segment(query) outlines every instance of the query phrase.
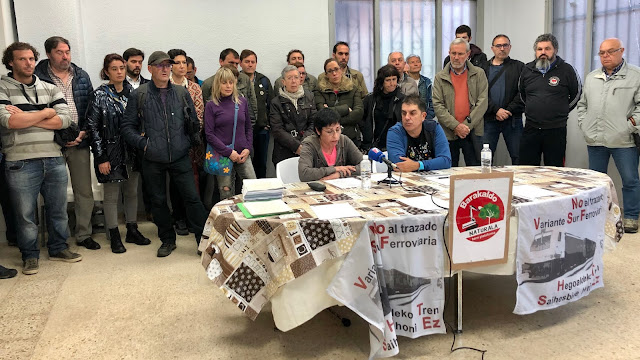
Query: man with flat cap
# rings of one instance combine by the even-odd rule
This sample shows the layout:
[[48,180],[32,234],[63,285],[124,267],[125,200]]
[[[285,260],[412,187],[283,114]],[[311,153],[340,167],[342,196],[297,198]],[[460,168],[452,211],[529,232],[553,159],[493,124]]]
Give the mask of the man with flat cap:
[[192,220],[195,231],[196,242],[199,244],[207,214],[197,192],[190,159],[188,155],[199,130],[199,123],[192,100],[184,87],[171,85],[169,78],[173,62],[167,54],[161,51],[154,51],[148,59],[148,69],[151,74],[151,81],[141,85],[130,94],[122,126],[122,133],[128,143],[139,151],[142,161],[142,169],[151,197],[151,210],[154,222],[158,228],[158,236],[163,243],[157,253],[158,258],[168,256],[176,247],[176,235],[172,222],[166,194],[166,174],[171,177],[185,202],[187,216]]

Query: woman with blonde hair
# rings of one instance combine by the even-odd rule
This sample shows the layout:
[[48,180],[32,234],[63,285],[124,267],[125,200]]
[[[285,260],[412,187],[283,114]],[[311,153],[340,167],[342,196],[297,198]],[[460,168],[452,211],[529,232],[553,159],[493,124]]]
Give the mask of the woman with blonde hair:
[[234,163],[230,175],[217,175],[216,177],[221,201],[234,195],[235,176],[239,176],[243,179],[255,179],[256,175],[249,155],[253,144],[252,138],[253,134],[247,99],[238,94],[237,85],[237,79],[232,70],[226,67],[221,67],[216,73],[213,81],[212,100],[206,104],[204,120],[206,138],[208,142],[218,154],[229,158]]

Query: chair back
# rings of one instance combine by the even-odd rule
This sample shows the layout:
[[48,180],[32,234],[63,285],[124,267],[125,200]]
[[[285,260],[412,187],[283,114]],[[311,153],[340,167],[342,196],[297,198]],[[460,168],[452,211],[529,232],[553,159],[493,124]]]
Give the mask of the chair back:
[[298,165],[299,157],[296,156],[291,158],[280,161],[276,166],[276,177],[281,180],[284,184],[300,182],[300,179],[298,173]]

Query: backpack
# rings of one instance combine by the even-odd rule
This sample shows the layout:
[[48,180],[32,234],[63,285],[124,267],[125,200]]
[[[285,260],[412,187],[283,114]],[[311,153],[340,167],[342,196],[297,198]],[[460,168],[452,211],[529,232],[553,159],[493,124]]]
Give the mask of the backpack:
[[[201,139],[197,136],[200,130],[200,124],[195,116],[196,121],[191,120],[195,117],[192,116],[191,108],[188,104],[186,97],[190,95],[184,86],[174,85],[173,88],[176,92],[176,94],[182,101],[185,126],[184,127],[186,135],[190,137],[192,144],[195,145],[199,143]],[[137,90],[137,111],[140,124],[141,133],[144,137],[145,132],[144,115],[144,106],[148,89],[148,83],[140,85]]]

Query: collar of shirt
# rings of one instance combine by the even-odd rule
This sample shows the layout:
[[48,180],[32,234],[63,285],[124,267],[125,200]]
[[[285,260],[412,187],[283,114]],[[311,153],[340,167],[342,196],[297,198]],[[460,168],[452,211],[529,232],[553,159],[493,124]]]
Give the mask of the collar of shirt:
[[347,65],[346,69],[345,74],[346,77],[351,79],[352,73],[351,75],[350,69]]
[[185,76],[183,79],[182,83],[180,84],[175,83],[172,76],[170,76],[170,82],[175,85],[181,85],[185,87],[188,87],[188,80]]
[[455,75],[460,75],[464,73],[467,69],[466,60],[464,66],[464,67],[462,71],[460,73],[456,72],[454,68],[452,67],[450,67],[450,71]]
[[623,58],[622,61],[619,65],[614,68],[611,74],[608,74],[605,68],[603,67],[602,66],[602,70],[606,78],[606,80],[608,80],[617,73],[621,69],[625,62]]
[[[50,76],[54,81],[57,80],[64,85],[69,85],[63,83],[62,79],[55,74],[51,66],[51,63],[49,63],[49,65],[47,69]],[[73,77],[73,72],[71,68],[71,66],[69,66],[68,71],[69,74],[68,83],[70,83]]]
[[139,75],[137,80],[135,80],[128,75],[126,75],[126,79],[129,83],[134,84],[138,84],[141,82],[141,78]]

